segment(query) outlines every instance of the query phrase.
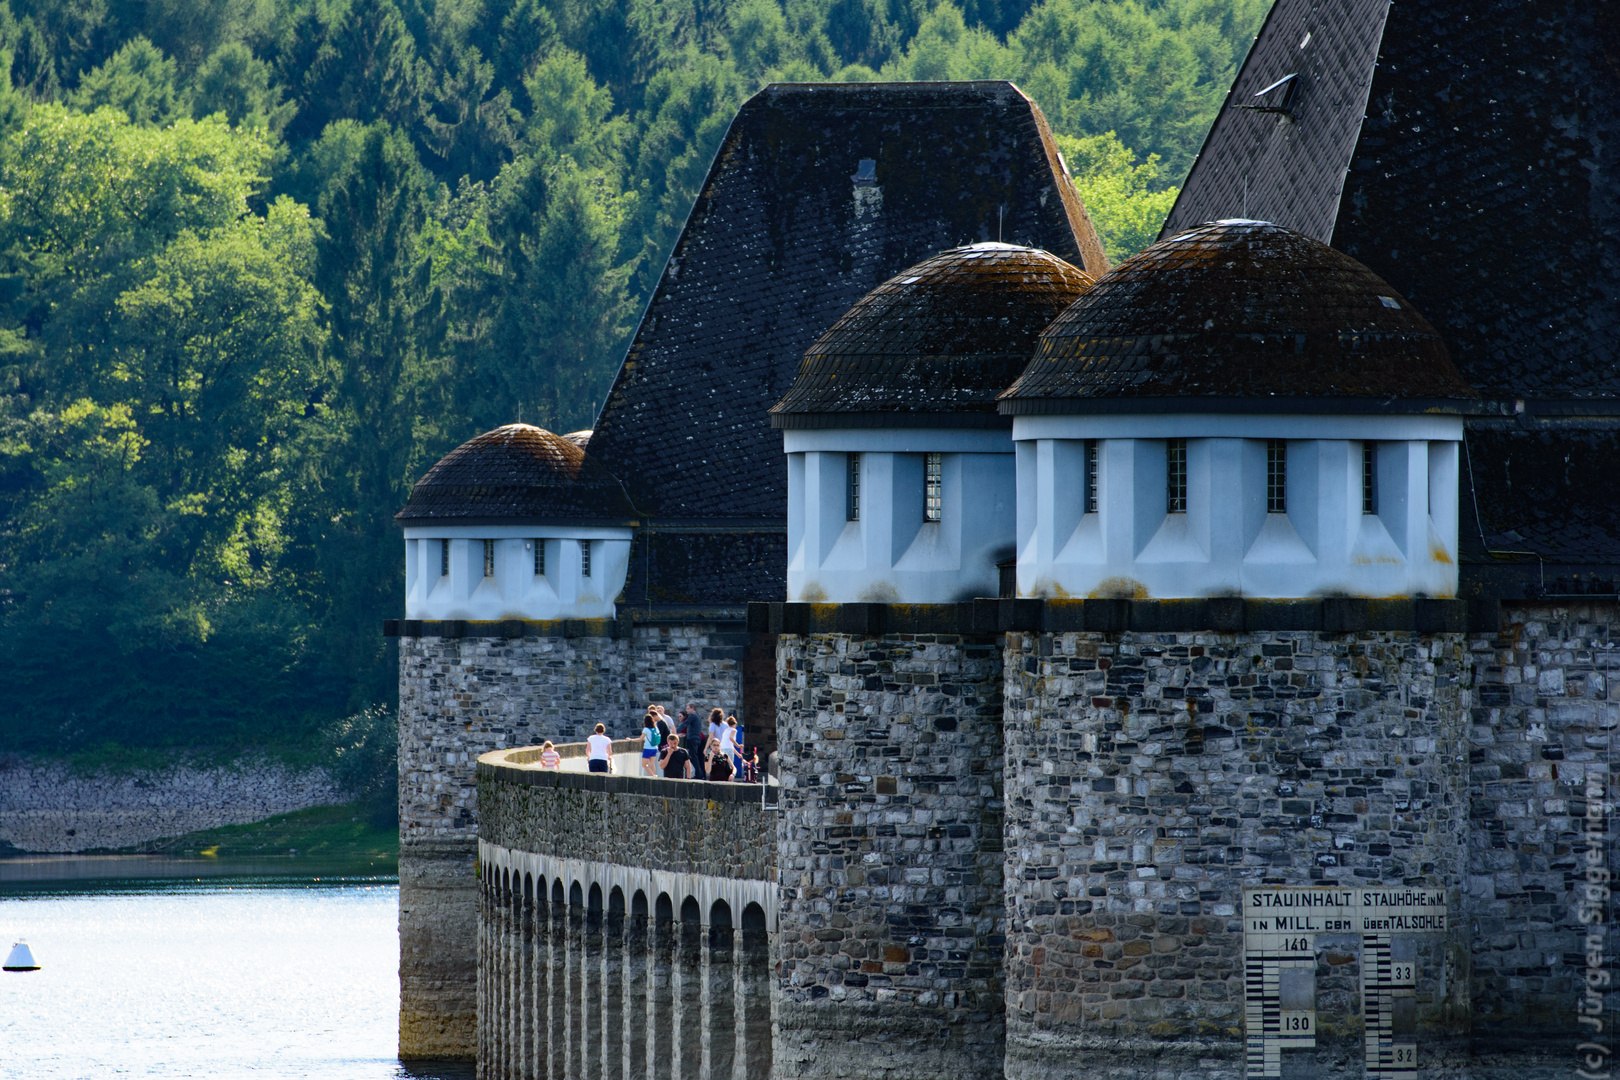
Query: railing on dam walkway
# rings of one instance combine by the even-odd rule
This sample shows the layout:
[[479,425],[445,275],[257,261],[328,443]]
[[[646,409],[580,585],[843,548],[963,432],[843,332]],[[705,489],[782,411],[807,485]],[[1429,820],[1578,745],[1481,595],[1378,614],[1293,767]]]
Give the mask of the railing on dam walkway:
[[711,784],[537,769],[522,750],[490,753],[479,760],[479,1077],[566,1080],[764,1080],[771,1074],[770,937],[775,925],[774,812],[760,805],[757,785]]

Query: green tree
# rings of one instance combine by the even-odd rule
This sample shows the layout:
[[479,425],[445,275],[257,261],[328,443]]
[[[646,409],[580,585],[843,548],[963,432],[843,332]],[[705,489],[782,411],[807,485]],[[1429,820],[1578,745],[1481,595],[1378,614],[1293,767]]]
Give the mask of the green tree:
[[273,80],[273,73],[269,64],[255,57],[250,49],[242,42],[229,42],[210,55],[193,77],[191,103],[193,115],[199,117],[222,113],[232,125],[246,125],[279,134],[297,111],[296,104],[282,101],[283,91]]
[[168,55],[175,58],[185,70],[192,71],[222,47],[262,33],[270,24],[275,0],[146,0],[140,5],[142,33]]
[[78,87],[68,98],[75,108],[86,110],[108,107],[120,110],[134,122],[142,124],[164,123],[182,111],[183,107],[176,86],[176,64],[143,37],[137,37],[123,46],[103,64],[81,76]]
[[634,291],[641,296],[650,292],[701,185],[720,142],[746,91],[734,68],[717,58],[699,54],[689,56],[684,64],[661,72],[648,81],[638,125],[636,155],[631,175],[639,198],[631,233],[641,241],[641,261]]
[[326,301],[335,384],[329,438],[338,454],[319,478],[320,512],[306,518],[304,543],[312,553],[331,604],[320,639],[355,677],[353,708],[388,697],[392,679],[375,613],[397,605],[398,543],[392,519],[431,453],[445,448],[449,397],[440,294],[432,279],[432,264],[424,237],[430,222],[432,182],[408,138],[389,124],[377,123],[335,133],[345,154],[334,154],[334,171],[317,206],[326,231],[317,244],[316,281]]
[[415,42],[398,7],[389,0],[354,3],[327,31],[300,84],[297,126],[301,135],[319,134],[331,120],[345,118],[368,124],[379,121],[410,131],[424,111],[421,95],[428,78],[419,61]]
[[1157,154],[1137,165],[1134,153],[1122,144],[1112,131],[1100,135],[1077,138],[1061,135],[1055,137],[1089,215],[1111,261],[1116,264],[1154,242],[1179,192],[1179,187],[1157,188],[1160,175]]
[[[473,275],[462,276],[462,289],[476,288],[483,304],[462,293],[457,310],[489,312],[488,322],[476,325],[457,319],[460,362],[457,381],[466,412],[480,431],[518,417],[562,432],[591,424],[595,406],[610,386],[636,313],[628,286],[634,262],[620,259],[621,225],[635,198],[615,194],[604,175],[584,170],[567,157],[546,161],[526,155],[502,171],[480,213],[479,228],[487,219],[490,257]],[[467,248],[470,230],[462,233]]]
[[284,734],[321,712],[319,654],[303,648],[298,596],[315,591],[289,579],[284,564],[296,479],[306,467],[309,418],[325,384],[319,299],[311,283],[315,228],[304,209],[283,199],[258,216],[248,208],[269,150],[261,135],[212,121],[143,128],[109,107],[87,115],[49,105],[36,107],[0,147],[0,241],[16,283],[3,338],[10,394],[0,402],[0,464],[10,529],[0,531],[0,655],[20,677],[6,685],[0,705],[29,723],[11,737],[25,745],[62,747],[93,738],[157,743],[240,740],[247,730]]
[[443,163],[448,174],[483,180],[491,179],[509,157],[516,140],[511,92],[507,89],[493,90],[494,67],[484,61],[476,48],[468,46],[454,52],[442,69],[423,118],[427,146]]
[[525,94],[533,106],[523,134],[524,150],[541,161],[551,161],[566,155],[587,169],[618,168],[623,149],[632,133],[626,117],[613,115],[613,99],[609,90],[597,86],[590,76],[583,56],[568,49],[558,49],[541,60],[524,80]]

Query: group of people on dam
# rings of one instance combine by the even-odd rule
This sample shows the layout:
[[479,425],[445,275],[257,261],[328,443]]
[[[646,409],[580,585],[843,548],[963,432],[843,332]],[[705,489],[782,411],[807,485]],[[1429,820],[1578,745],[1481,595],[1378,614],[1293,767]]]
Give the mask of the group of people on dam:
[[[736,715],[726,715],[721,708],[711,708],[706,726],[696,703],[690,701],[673,721],[662,705],[648,704],[640,730],[642,771],[648,776],[691,780],[760,782],[759,747],[746,747],[742,740],[742,730]],[[613,771],[614,744],[603,723],[598,723],[587,740],[587,765],[590,772],[609,773]],[[543,768],[561,768],[561,755],[550,740],[543,744],[540,763]]]

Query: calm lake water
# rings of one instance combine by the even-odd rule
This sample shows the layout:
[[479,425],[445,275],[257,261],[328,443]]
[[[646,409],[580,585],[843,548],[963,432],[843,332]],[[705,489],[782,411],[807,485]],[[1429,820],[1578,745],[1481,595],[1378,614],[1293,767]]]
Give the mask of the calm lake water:
[[366,1080],[406,1077],[467,1080],[471,1069],[452,1065],[404,1068],[397,1060],[397,885],[393,878],[346,874],[341,867],[289,877],[287,866],[225,866],[164,860],[0,860],[0,955],[18,938],[28,940],[42,971],[0,974],[0,1078],[297,1077]]

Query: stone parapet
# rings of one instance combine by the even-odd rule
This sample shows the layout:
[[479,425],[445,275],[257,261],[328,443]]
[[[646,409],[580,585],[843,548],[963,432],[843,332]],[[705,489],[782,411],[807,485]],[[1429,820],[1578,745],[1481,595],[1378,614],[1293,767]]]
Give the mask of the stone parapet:
[[525,759],[537,756],[532,749],[485,754],[477,763],[480,838],[488,844],[564,859],[751,880],[776,881],[776,813],[762,804],[760,785],[546,770]]
[[[1313,924],[1314,932],[1265,944],[1244,921],[1245,889],[1340,889],[1350,912],[1372,886],[1422,892],[1450,913],[1442,929],[1398,936],[1395,952],[1415,962],[1415,980],[1382,1041],[1416,1046],[1418,1075],[1442,1075],[1457,1069],[1469,1016],[1466,934],[1460,916],[1468,815],[1464,722],[1470,698],[1463,636],[1384,631],[1337,634],[1292,631],[1248,634],[1012,633],[1006,643],[1008,1077],[1016,1080],[1145,1075],[1241,1077],[1256,1053],[1279,1053],[1302,1075],[1361,1077],[1378,1006],[1363,994],[1389,950],[1346,918]],[[1266,1010],[1277,1010],[1277,967],[1298,971],[1289,1007],[1314,1046],[1257,1040]]]
[[1002,1059],[1002,804],[1001,657],[998,642],[952,634],[826,634],[781,637],[778,644],[778,734],[782,773],[776,1069],[779,1077],[858,1077],[864,1080],[1000,1076]]

